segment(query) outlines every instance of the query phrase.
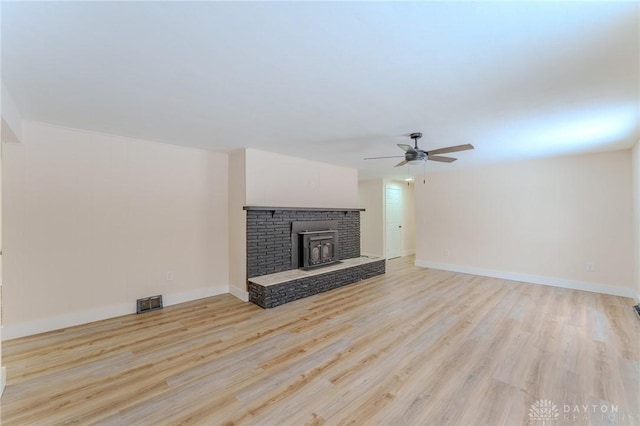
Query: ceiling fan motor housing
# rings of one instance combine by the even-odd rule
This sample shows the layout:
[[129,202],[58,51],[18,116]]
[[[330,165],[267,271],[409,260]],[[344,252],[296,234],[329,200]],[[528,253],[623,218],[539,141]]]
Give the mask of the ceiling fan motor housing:
[[405,155],[405,159],[407,162],[414,161],[425,161],[427,158],[427,154],[426,152],[421,150],[417,150],[417,151],[410,152],[406,152]]

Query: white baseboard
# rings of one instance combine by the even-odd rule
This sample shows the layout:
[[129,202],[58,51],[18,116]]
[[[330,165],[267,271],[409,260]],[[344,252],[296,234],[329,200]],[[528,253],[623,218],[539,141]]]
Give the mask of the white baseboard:
[[406,250],[402,252],[402,257],[409,256],[415,254],[415,250],[413,249],[409,250]]
[[[49,318],[11,325],[4,324],[2,332],[2,340],[8,340],[74,326],[129,314],[136,313],[135,300],[128,303],[123,303],[100,307],[89,310],[59,315]],[[169,306],[189,301],[222,294],[228,293],[229,286],[212,286],[179,293],[163,295],[163,302],[164,306]]]
[[249,302],[249,292],[245,291],[233,286],[234,285],[229,285],[229,293],[241,300],[245,302]]
[[554,277],[542,276],[512,272],[495,270],[433,262],[421,260],[416,260],[415,265],[421,267],[436,269],[469,274],[530,283],[577,290],[634,298],[635,294],[634,290],[628,288],[613,286],[605,284],[586,282]]

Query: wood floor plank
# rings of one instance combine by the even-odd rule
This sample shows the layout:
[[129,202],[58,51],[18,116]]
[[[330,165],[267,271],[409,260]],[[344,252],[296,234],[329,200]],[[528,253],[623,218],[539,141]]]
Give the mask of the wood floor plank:
[[[3,343],[3,353],[9,381],[0,405],[2,425],[78,423],[113,425],[151,424],[344,425],[350,424],[415,425],[497,425],[532,424],[528,409],[539,400],[551,400],[561,410],[553,425],[640,425],[640,323],[631,309],[632,299],[415,267],[412,256],[388,261],[387,274],[268,310],[223,295],[173,306],[149,314],[125,316]],[[594,411],[568,416],[563,410],[586,405],[617,410],[611,418]]]

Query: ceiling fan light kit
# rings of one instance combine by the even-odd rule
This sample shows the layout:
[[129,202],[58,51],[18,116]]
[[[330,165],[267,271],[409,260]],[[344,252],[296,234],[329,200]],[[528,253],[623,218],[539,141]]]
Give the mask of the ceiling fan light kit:
[[[474,146],[470,144],[459,145],[436,149],[431,151],[427,151],[423,150],[418,147],[418,139],[422,138],[422,133],[418,132],[409,134],[410,138],[414,140],[414,146],[403,144],[397,144],[398,147],[405,151],[404,160],[395,165],[395,167],[400,167],[406,165],[414,165],[423,164],[427,161],[434,161],[448,163],[456,161],[456,158],[438,155],[453,152],[458,152],[466,150],[474,149]],[[393,156],[389,157],[373,157],[365,158],[365,160],[374,159],[397,158],[402,158],[402,156]]]

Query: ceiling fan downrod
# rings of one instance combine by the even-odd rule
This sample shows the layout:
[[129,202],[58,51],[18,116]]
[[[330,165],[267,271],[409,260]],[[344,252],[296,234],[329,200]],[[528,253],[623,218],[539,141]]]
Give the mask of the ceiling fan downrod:
[[418,132],[416,132],[410,134],[410,139],[411,137],[414,141],[414,149],[417,150],[419,149],[417,143],[419,138],[420,139],[422,137],[422,133]]

